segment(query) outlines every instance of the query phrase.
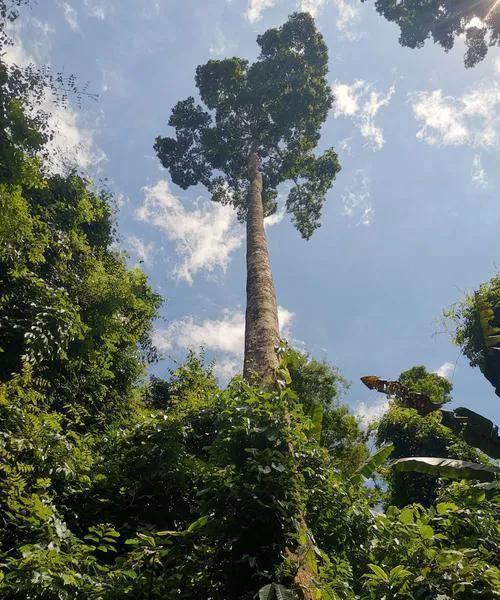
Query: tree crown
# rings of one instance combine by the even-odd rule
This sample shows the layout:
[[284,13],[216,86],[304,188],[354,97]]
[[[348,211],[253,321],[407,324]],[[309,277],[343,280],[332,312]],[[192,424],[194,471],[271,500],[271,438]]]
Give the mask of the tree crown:
[[412,48],[419,48],[423,46],[426,40],[430,38],[448,51],[452,49],[456,37],[464,35],[467,48],[464,59],[465,66],[469,68],[474,66],[485,58],[489,46],[500,45],[500,4],[495,0],[399,0],[376,0],[376,10],[389,21],[394,22],[400,27],[400,45]]
[[305,13],[294,13],[282,27],[269,30],[256,38],[262,52],[254,63],[235,57],[222,60],[212,60],[196,69],[196,84],[207,111],[191,97],[177,103],[168,122],[175,129],[176,137],[157,137],[155,149],[162,163],[170,172],[173,182],[184,189],[201,182],[212,194],[212,200],[235,206],[241,220],[245,219],[248,184],[247,164],[251,153],[259,155],[264,183],[263,200],[265,215],[276,212],[277,186],[288,180],[295,182],[288,195],[286,207],[302,236],[308,239],[317,227],[326,193],[340,168],[336,153],[330,148],[318,157],[313,152],[319,140],[321,127],[333,102],[332,92],[326,80],[328,56],[327,47],[311,16]]

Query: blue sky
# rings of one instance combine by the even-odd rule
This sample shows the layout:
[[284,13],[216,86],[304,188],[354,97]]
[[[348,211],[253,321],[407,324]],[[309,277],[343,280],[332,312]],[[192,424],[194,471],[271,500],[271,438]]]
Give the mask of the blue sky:
[[30,59],[79,76],[100,99],[54,112],[53,121],[59,132],[56,141],[66,163],[75,163],[97,181],[104,179],[117,198],[120,245],[129,252],[131,264],[141,263],[155,289],[167,298],[154,335],[164,359],[153,369],[161,376],[191,348],[205,347],[222,380],[241,368],[245,279],[243,231],[230,209],[211,203],[201,186],[184,192],[172,184],[153,153],[154,137],[167,134],[169,112],[177,101],[195,93],[194,68],[209,59],[235,55],[253,59],[257,56],[256,34],[281,24],[297,7],[313,12],[330,50],[329,81],[338,99],[323,128],[321,147],[335,146],[343,168],[328,196],[320,228],[309,242],[303,241],[286,216],[277,215],[268,225],[268,236],[283,333],[298,346],[336,365],[352,385],[345,400],[366,419],[381,412],[386,399],[364,389],[358,377],[369,374],[395,379],[402,370],[419,363],[453,377],[455,405],[466,406],[500,422],[498,398],[477,369],[472,369],[451,343],[439,321],[442,310],[494,274],[500,263],[500,50],[491,48],[486,59],[471,71],[463,68],[463,42],[447,54],[431,43],[415,51],[398,46],[398,29],[375,13],[373,0],[214,0],[55,0],[40,3],[22,17],[13,33],[18,41],[9,54],[18,61]]

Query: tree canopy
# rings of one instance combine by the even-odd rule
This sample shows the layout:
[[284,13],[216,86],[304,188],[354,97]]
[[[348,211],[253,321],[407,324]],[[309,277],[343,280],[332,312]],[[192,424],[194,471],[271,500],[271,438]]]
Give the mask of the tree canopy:
[[313,152],[319,140],[321,127],[333,102],[332,92],[326,80],[328,56],[327,48],[310,15],[306,13],[294,13],[282,27],[268,30],[257,38],[261,53],[253,65],[241,58],[212,60],[196,69],[196,82],[200,97],[206,109],[191,97],[176,103],[168,124],[175,129],[176,137],[157,137],[155,148],[162,163],[170,172],[172,181],[184,189],[200,183],[209,189],[213,200],[235,206],[241,219],[245,219],[248,190],[248,158],[255,151],[260,158],[263,177],[263,202],[265,215],[273,214],[277,208],[277,186],[288,180],[294,181],[286,202],[286,210],[292,214],[294,223],[304,238],[309,238],[317,227],[326,193],[340,168],[336,154],[331,147],[318,157]]
[[474,66],[484,59],[488,51],[488,46],[500,45],[500,3],[496,0],[375,0],[375,6],[377,11],[389,21],[398,25],[400,29],[400,44],[410,48],[420,48],[430,38],[447,51],[452,49],[457,38],[464,35],[467,50],[464,59],[465,66],[469,68]]

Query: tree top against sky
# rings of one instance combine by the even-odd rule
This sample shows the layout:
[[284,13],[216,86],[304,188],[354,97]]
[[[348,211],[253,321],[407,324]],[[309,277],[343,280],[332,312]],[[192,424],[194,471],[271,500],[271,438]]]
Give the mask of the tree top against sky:
[[290,179],[295,183],[289,192],[286,204],[287,211],[292,214],[294,223],[304,238],[309,238],[318,226],[325,195],[340,168],[336,153],[331,147],[318,157],[313,152],[319,141],[321,128],[333,103],[333,95],[327,81],[328,51],[322,36],[316,28],[313,18],[308,13],[293,13],[283,26],[269,30],[256,38],[262,52],[254,63],[235,57],[222,60],[211,60],[196,69],[196,84],[207,111],[191,97],[176,103],[168,124],[175,128],[176,138],[157,137],[155,148],[163,164],[170,172],[173,182],[185,189],[200,182],[211,191],[213,200],[235,206],[240,218],[245,218],[248,183],[248,159],[255,152],[260,160],[264,186],[263,199],[265,215],[273,214],[277,208],[277,186]]
[[452,49],[456,37],[464,35],[467,48],[464,59],[465,67],[472,67],[484,59],[488,51],[488,46],[500,45],[500,2],[496,0],[376,0],[375,6],[378,12],[388,20],[397,24],[401,32],[399,40],[402,45],[412,48],[421,48],[427,39],[432,38],[434,42],[439,44],[447,51]]

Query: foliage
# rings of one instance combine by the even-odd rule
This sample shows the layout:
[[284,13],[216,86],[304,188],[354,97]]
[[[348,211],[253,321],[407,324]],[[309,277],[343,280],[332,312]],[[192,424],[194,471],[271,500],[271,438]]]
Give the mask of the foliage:
[[392,454],[393,448],[392,444],[388,444],[383,446],[367,459],[356,471],[350,478],[349,481],[353,483],[362,483],[366,479],[372,476],[386,461],[391,454]]
[[[438,410],[421,417],[416,409],[401,406],[399,401],[391,400],[390,409],[382,418],[377,428],[376,439],[378,445],[392,443],[395,447],[391,458],[395,459],[418,456],[438,457],[477,461],[478,453],[442,423],[442,415]],[[435,476],[419,473],[390,472],[388,476],[389,486],[389,503],[400,507],[416,502],[428,506],[435,502],[441,483]],[[401,373],[399,381],[414,391],[428,394],[434,402],[441,404],[450,400],[452,387],[448,380],[434,373],[428,373],[424,367],[418,366]]]
[[277,208],[277,185],[291,179],[295,183],[288,195],[286,206],[302,236],[308,239],[317,228],[325,195],[340,168],[335,152],[330,148],[317,158],[313,152],[319,140],[320,129],[333,102],[331,90],[326,80],[328,56],[326,46],[310,15],[306,13],[294,13],[282,27],[269,30],[257,38],[261,56],[252,64],[241,58],[212,60],[196,69],[196,82],[200,96],[208,111],[196,104],[193,96],[176,104],[168,124],[175,129],[176,138],[157,137],[155,149],[162,163],[170,172],[172,181],[184,189],[201,182],[212,194],[212,200],[235,206],[241,219],[245,219],[248,184],[248,159],[253,152],[260,158],[264,184],[263,199],[265,215],[273,214]]
[[291,377],[290,385],[303,407],[305,414],[311,418],[315,426],[320,444],[328,449],[337,468],[348,473],[360,465],[367,456],[365,435],[361,432],[357,420],[349,411],[347,406],[341,403],[341,399],[348,387],[348,383],[335,368],[325,362],[316,360],[305,354],[290,348],[283,359]]
[[497,274],[488,282],[482,284],[476,292],[467,295],[459,302],[453,305],[445,311],[444,316],[446,323],[451,326],[453,342],[458,345],[473,367],[479,367],[483,374],[494,387],[497,395],[500,395],[500,370],[498,358],[498,348],[500,344],[500,274]]
[[204,354],[199,356],[190,350],[183,364],[176,369],[170,371],[170,379],[164,380],[155,376],[151,377],[148,388],[144,394],[148,405],[154,408],[163,409],[174,406],[178,408],[183,404],[193,404],[203,403],[207,393],[214,393],[219,390],[211,365],[206,366]]
[[453,388],[452,383],[445,378],[435,373],[429,373],[424,366],[416,366],[404,372],[399,376],[398,381],[404,385],[408,386],[411,391],[427,394],[432,402],[439,405],[449,402],[451,399],[451,392]]
[[421,48],[427,39],[431,39],[448,51],[453,48],[456,37],[464,36],[467,49],[464,59],[465,65],[468,69],[483,60],[487,53],[489,46],[500,45],[500,5],[494,0],[485,0],[474,2],[467,0],[376,0],[375,5],[377,11],[389,21],[397,24],[400,28],[400,36],[399,41],[402,46],[413,48]]
[[426,509],[416,503],[401,509],[390,507],[386,513],[376,516],[374,524],[376,542],[372,545],[369,570],[365,575],[363,598],[377,600],[384,597],[388,600],[399,599],[432,598],[463,600],[477,598],[493,600],[498,597],[500,571],[498,567],[498,549],[500,529],[498,523],[499,500],[488,501],[483,493],[476,493],[464,482],[449,487],[436,505]]
[[0,116],[3,120],[0,138],[0,210],[2,217],[0,228],[0,286],[2,290],[0,301],[0,381],[6,381],[15,373],[20,373],[27,364],[31,365],[33,377],[50,381],[52,406],[67,413],[70,420],[83,426],[87,422],[96,422],[95,416],[111,410],[118,416],[122,409],[129,410],[132,386],[142,371],[142,361],[136,344],[140,341],[146,353],[150,350],[149,329],[161,299],[150,290],[142,271],[127,269],[123,257],[112,249],[113,237],[112,214],[107,194],[96,190],[88,181],[75,173],[48,176],[44,170],[43,147],[48,138],[44,131],[43,114],[33,117],[29,103],[23,104],[23,97],[42,83],[32,72],[7,67],[0,61],[3,79],[0,83]]

